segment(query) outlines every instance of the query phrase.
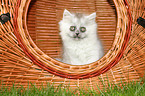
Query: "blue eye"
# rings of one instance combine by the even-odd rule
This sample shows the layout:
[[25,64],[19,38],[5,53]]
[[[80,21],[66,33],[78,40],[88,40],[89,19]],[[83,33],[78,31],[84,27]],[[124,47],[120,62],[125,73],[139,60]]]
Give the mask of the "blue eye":
[[70,26],[70,31],[75,31],[76,30],[76,26]]
[[83,32],[87,31],[86,30],[86,28],[84,27],[80,27],[80,31]]

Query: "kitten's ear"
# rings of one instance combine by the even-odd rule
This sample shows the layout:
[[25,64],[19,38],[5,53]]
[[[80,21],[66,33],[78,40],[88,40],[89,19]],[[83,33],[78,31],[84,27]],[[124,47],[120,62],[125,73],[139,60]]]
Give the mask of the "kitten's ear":
[[96,18],[96,12],[93,13],[86,17],[90,20],[95,20]]
[[69,11],[65,9],[63,15],[63,19],[69,19],[72,15]]

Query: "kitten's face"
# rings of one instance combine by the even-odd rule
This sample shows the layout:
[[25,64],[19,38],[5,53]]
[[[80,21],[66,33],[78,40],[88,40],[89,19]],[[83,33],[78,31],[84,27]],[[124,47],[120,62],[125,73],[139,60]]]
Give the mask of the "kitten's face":
[[63,20],[61,20],[59,24],[60,24],[60,29],[61,33],[60,34],[62,37],[71,38],[75,40],[79,40],[83,39],[87,37],[90,31],[91,30],[93,29],[91,28],[95,28],[97,27],[93,25],[96,25],[95,21],[96,15],[96,13],[90,14],[92,15],[85,16],[85,15],[80,13],[72,14],[68,11],[66,10],[64,10],[63,16]]

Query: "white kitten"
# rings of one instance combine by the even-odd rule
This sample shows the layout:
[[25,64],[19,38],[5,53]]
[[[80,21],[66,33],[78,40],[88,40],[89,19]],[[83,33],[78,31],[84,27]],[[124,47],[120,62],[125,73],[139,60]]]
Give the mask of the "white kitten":
[[74,14],[70,13],[69,11],[65,9],[63,15],[63,19],[59,22],[60,28],[60,33],[63,43],[63,55],[62,62],[63,62],[74,65],[82,65],[91,63],[96,61],[100,59],[103,55],[103,49],[100,41],[97,35],[97,25],[95,21],[96,17],[96,13],[93,13],[87,16],[83,14],[78,13]]

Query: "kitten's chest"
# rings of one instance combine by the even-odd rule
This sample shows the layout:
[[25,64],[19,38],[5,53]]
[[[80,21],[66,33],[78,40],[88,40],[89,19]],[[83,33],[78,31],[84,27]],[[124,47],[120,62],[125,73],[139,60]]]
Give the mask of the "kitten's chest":
[[79,64],[77,65],[82,64],[87,64],[91,62],[93,62],[100,57],[99,56],[100,47],[98,43],[98,42],[90,40],[86,40],[88,41],[78,42],[71,41],[69,42],[70,41],[64,42],[63,41],[64,45],[63,56],[63,61],[68,63],[71,64]]
[[67,53],[71,53],[72,56],[76,56],[77,57],[82,56],[86,57],[84,56],[87,56],[92,49],[93,45],[90,43],[86,41],[82,41],[84,42],[72,42],[68,44],[66,44],[65,49],[67,52]]

